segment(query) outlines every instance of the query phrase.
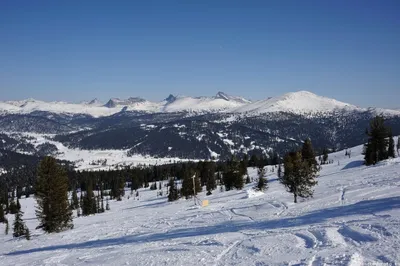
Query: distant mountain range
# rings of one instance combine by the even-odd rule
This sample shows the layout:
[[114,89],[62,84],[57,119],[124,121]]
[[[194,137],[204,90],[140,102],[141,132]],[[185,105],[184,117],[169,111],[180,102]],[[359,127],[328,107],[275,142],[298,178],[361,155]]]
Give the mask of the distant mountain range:
[[[281,155],[300,146],[305,138],[310,138],[318,152],[324,148],[339,149],[358,145],[366,141],[365,131],[371,118],[379,114],[385,116],[386,122],[392,129],[394,135],[400,135],[400,111],[376,108],[362,108],[304,91],[300,91],[252,102],[244,98],[231,96],[221,92],[212,97],[193,97],[169,95],[166,99],[160,102],[153,102],[137,97],[126,99],[111,99],[105,103],[95,100],[76,104],[61,102],[44,102],[31,99],[19,101],[0,102],[0,149],[30,155],[54,155],[63,160],[68,157],[61,154],[73,148],[78,155],[77,149],[90,150],[118,150],[131,157],[137,154],[162,157],[194,159],[229,158],[233,155],[254,154],[270,155],[275,152]],[[87,158],[76,158],[83,161]]]
[[[281,96],[253,102],[241,97],[231,96],[219,91],[216,96],[210,97],[193,97],[169,95],[166,99],[160,102],[153,102],[137,97],[133,97],[126,99],[111,98],[108,102],[103,103],[95,99],[89,102],[84,102],[77,104],[62,102],[45,102],[32,99],[17,101],[12,101],[0,102],[0,114],[28,114],[37,111],[50,112],[50,113],[71,115],[82,114],[97,117],[110,116],[123,111],[134,111],[150,113],[172,113],[176,112],[205,113],[215,113],[220,112],[224,113],[251,114],[258,114],[276,112],[289,112],[297,114],[310,114],[331,112],[339,110],[350,111],[365,111],[366,109],[332,99],[319,96],[310,92],[303,91],[288,93]],[[396,114],[400,112],[399,110],[375,109],[379,112]]]

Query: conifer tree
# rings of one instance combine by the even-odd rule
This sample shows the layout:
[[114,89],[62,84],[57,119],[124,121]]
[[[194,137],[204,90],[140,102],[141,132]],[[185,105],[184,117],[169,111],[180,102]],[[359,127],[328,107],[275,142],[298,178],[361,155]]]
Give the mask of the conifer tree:
[[384,123],[384,118],[381,116],[377,116],[372,120],[370,122],[370,131],[367,130],[367,134],[369,137],[367,144],[365,145],[364,152],[365,157],[364,157],[366,165],[375,164],[380,161],[388,158],[388,154],[387,150],[388,146],[388,140],[386,139],[388,136],[388,131]]
[[101,213],[100,202],[100,196],[96,196],[96,213]]
[[169,181],[168,185],[169,189],[168,197],[168,201],[173,201],[178,200],[179,197],[177,188],[176,187],[175,182],[173,178],[170,178]]
[[0,203],[0,223],[5,223],[6,221],[5,213],[4,212],[3,205],[4,204]]
[[108,198],[106,200],[106,210],[109,211],[110,209]]
[[59,232],[64,230],[73,228],[72,217],[72,212],[69,207],[68,194],[68,180],[66,172],[62,167],[58,165],[56,159],[49,157],[45,157],[40,163],[38,169],[38,175],[36,189],[36,198],[38,207],[36,211],[36,215],[40,222],[38,227],[49,233],[55,232]]
[[294,203],[297,203],[297,197],[307,198],[312,197],[313,193],[313,187],[318,183],[315,179],[317,175],[318,171],[313,165],[310,165],[310,161],[303,161],[301,152],[290,152],[285,156],[284,161],[284,175],[279,179],[282,184],[287,188],[288,192],[293,193],[294,197]]
[[7,219],[6,218],[6,221],[5,224],[6,222],[5,235],[8,235],[9,231],[9,223]]
[[150,186],[150,190],[157,190],[157,183],[155,182]]
[[125,195],[125,180],[122,176],[121,178],[120,176],[118,186],[118,190],[117,201],[121,201],[123,196]]
[[101,213],[104,213],[105,212],[104,205],[104,200],[102,196],[101,199]]
[[30,237],[30,232],[28,227],[25,227],[25,230],[24,235],[26,239],[26,240],[30,240],[31,236]]
[[247,173],[246,178],[246,184],[252,183],[251,182],[251,180],[249,175]]
[[14,200],[11,200],[10,204],[9,202],[9,213],[12,214],[16,214],[18,211],[18,207]]
[[207,192],[207,195],[211,195],[212,194],[212,190],[215,190],[216,188],[216,183],[215,176],[214,172],[213,172],[209,174],[207,178],[206,188]]
[[306,162],[309,167],[312,168],[316,168],[314,169],[318,170],[318,162],[317,164],[315,153],[310,139],[306,139],[303,144],[301,152],[302,161]]
[[[200,180],[197,174],[192,171],[191,169],[187,169],[189,170],[185,172],[184,178],[182,182],[182,191],[181,189],[182,196],[183,196],[187,199],[193,196],[197,195],[197,193],[202,191],[202,186],[201,188]],[[195,189],[193,189],[193,178],[194,180]]]
[[76,189],[73,189],[72,196],[72,203],[71,205],[72,209],[78,209],[79,207],[79,202]]
[[277,174],[278,178],[281,178],[282,176],[282,170],[281,165],[280,163],[278,167]]
[[243,177],[244,173],[240,169],[238,161],[233,157],[230,161],[227,162],[227,166],[223,173],[223,183],[225,186],[226,191],[228,191],[234,188],[238,189],[238,190],[243,188],[244,186],[244,181]]
[[391,158],[395,158],[395,148],[394,141],[391,129],[389,127],[389,133],[388,150],[388,157]]
[[96,202],[93,191],[92,186],[92,182],[90,179],[87,185],[86,192],[83,198],[82,205],[82,215],[85,216],[90,215],[96,213]]
[[17,211],[21,210],[21,206],[18,198],[17,197],[17,201],[16,205]]
[[17,237],[24,236],[26,232],[26,226],[23,220],[22,219],[23,212],[19,210],[15,215],[15,217],[13,227],[13,237]]
[[400,137],[398,137],[397,142],[397,151],[399,157],[400,155]]
[[266,172],[264,167],[259,167],[257,172],[258,176],[257,190],[262,191],[266,190],[267,186],[267,180],[263,177],[265,177]]
[[323,164],[326,164],[328,160],[328,149],[324,148],[323,151]]

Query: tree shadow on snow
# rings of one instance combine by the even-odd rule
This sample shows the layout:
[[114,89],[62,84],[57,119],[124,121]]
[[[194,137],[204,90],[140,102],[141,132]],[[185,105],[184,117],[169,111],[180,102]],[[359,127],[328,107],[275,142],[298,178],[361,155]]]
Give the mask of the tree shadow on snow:
[[393,197],[388,198],[362,201],[351,205],[341,206],[315,211],[296,217],[256,222],[248,221],[239,221],[241,222],[229,221],[216,225],[201,227],[187,228],[172,230],[166,233],[144,234],[140,234],[107,239],[90,241],[79,243],[75,243],[63,245],[57,245],[39,248],[11,252],[4,255],[13,256],[41,252],[52,251],[66,249],[86,249],[120,245],[161,241],[183,238],[209,235],[241,231],[244,230],[269,230],[304,226],[321,223],[329,219],[334,219],[347,216],[356,215],[375,215],[375,212],[381,212],[400,208],[400,197]]
[[342,170],[343,170],[359,167],[364,165],[364,161],[360,160],[356,160],[358,161],[354,161],[350,162],[341,169]]
[[156,203],[144,204],[136,206],[125,208],[122,210],[128,210],[140,208],[147,207],[162,207],[158,205],[164,205],[168,203],[164,200],[163,201],[157,202]]

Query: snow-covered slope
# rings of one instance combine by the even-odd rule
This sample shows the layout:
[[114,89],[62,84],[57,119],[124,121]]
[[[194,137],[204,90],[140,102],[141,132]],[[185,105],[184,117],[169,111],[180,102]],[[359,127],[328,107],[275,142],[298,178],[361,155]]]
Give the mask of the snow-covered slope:
[[361,108],[326,97],[322,97],[307,91],[300,91],[298,92],[288,93],[278,97],[274,97],[252,103],[236,109],[232,110],[232,112],[243,113],[247,112],[254,113],[283,112],[288,112],[304,114],[305,113],[310,113],[329,112],[340,109],[345,110],[360,110]]
[[[204,192],[199,195],[199,200],[209,199],[209,206],[201,208],[194,207],[192,200],[181,200],[172,203],[166,202],[166,187],[162,188],[165,196],[157,197],[157,191],[139,189],[139,200],[132,196],[128,199],[129,190],[122,201],[110,201],[111,211],[92,216],[75,218],[73,230],[55,234],[47,234],[35,229],[38,224],[35,216],[34,197],[20,199],[25,222],[31,231],[32,240],[12,239],[12,227],[9,235],[4,235],[4,225],[0,223],[0,265],[279,265],[400,265],[400,193],[400,158],[388,160],[375,166],[367,167],[362,165],[361,146],[351,149],[352,158],[346,157],[344,150],[328,156],[334,160],[333,164],[323,166],[313,198],[294,204],[292,197],[277,180],[276,169],[272,172],[271,167],[267,167],[269,187],[264,194],[250,192],[255,183],[247,185],[243,191],[222,192],[218,189],[209,196]],[[256,183],[257,170],[249,168],[249,174]],[[8,218],[12,226],[13,216],[9,215]]]

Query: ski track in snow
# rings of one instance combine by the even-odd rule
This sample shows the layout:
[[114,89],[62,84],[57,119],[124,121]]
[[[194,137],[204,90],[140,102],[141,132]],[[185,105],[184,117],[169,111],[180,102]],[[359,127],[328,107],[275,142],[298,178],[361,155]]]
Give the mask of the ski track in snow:
[[[246,191],[255,185],[248,184],[243,191],[220,192],[218,188],[208,197],[204,192],[199,195],[199,199],[208,199],[211,204],[207,207],[194,206],[191,200],[181,200],[169,203],[165,197],[156,197],[156,191],[140,188],[140,201],[131,196],[128,200],[129,190],[122,202],[110,201],[111,211],[93,216],[74,218],[74,230],[53,234],[47,234],[35,229],[38,223],[35,217],[34,198],[21,199],[23,217],[31,232],[32,240],[12,239],[12,227],[9,235],[4,235],[4,225],[0,223],[0,265],[308,265],[312,266],[323,265],[400,265],[400,189],[400,159],[389,160],[371,167],[346,167],[362,159],[361,147],[352,148],[352,158],[344,157],[344,151],[329,155],[336,163],[323,166],[313,198],[294,204],[292,196],[276,180],[276,175],[267,167],[269,187],[265,193],[248,199]],[[256,178],[257,170],[249,168],[249,175]],[[12,226],[13,216],[7,215]]]

